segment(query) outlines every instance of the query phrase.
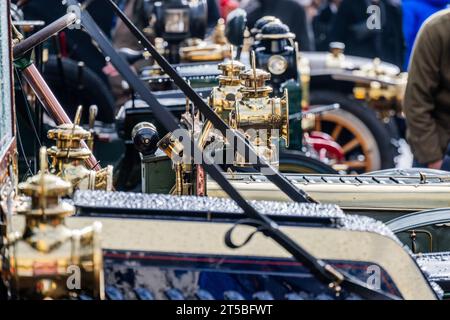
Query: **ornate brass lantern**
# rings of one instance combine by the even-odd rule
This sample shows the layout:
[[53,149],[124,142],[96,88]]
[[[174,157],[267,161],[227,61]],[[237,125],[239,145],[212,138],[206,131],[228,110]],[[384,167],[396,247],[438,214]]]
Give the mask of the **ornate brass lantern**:
[[[236,102],[235,108],[230,114],[230,126],[235,129],[243,130],[250,141],[255,147],[260,155],[264,157],[273,164],[277,166],[278,160],[278,138],[281,137],[285,142],[287,147],[289,144],[289,109],[287,91],[285,91],[285,96],[281,98],[273,97],[269,97],[273,90],[271,87],[266,85],[266,81],[270,80],[270,74],[260,69],[256,69],[253,55],[253,68],[242,73],[240,77],[242,86],[239,90],[243,98]],[[245,165],[246,162],[238,154],[237,165]],[[278,130],[278,135],[274,135],[274,130]]]
[[112,166],[108,166],[100,171],[89,170],[85,165],[85,161],[91,156],[91,150],[82,146],[81,141],[86,140],[91,140],[92,133],[79,126],[81,115],[81,108],[79,108],[73,124],[63,124],[48,132],[48,138],[56,141],[56,145],[52,147],[47,151],[52,161],[52,167],[56,170],[56,174],[65,180],[71,182],[74,189],[91,190],[103,190],[112,191],[113,171]]
[[73,190],[70,183],[56,176],[47,173],[47,165],[46,150],[42,147],[40,156],[41,162],[41,172],[18,186],[21,193],[31,198],[31,201],[27,201],[17,209],[18,213],[25,216],[25,226],[22,234],[12,234],[8,236],[8,244],[11,252],[10,267],[13,286],[19,299],[75,299],[80,298],[84,295],[96,299],[103,298],[103,272],[102,253],[99,240],[101,225],[96,223],[80,230],[71,230],[65,224],[65,217],[72,215],[75,210],[72,205],[61,201],[61,197],[66,196]]

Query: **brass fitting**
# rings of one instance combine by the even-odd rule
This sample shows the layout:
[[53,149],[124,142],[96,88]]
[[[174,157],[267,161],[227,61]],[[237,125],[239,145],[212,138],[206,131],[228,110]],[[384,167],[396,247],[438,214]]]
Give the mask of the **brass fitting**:
[[160,149],[162,151],[172,160],[175,173],[175,185],[172,193],[176,195],[193,195],[194,193],[195,178],[194,177],[194,168],[193,164],[183,161],[184,151],[184,146],[172,133],[168,133],[159,141],[158,146]]
[[274,91],[271,87],[266,85],[266,82],[271,79],[270,73],[260,69],[253,68],[242,73],[240,78],[241,80],[242,87],[240,91],[243,95],[243,98],[260,98],[267,97]]
[[[240,77],[242,86],[239,90],[242,95],[242,99],[236,102],[235,108],[230,114],[229,124],[232,128],[247,131],[252,131],[252,135],[247,135],[259,154],[276,166],[278,162],[277,152],[278,144],[274,142],[274,138],[278,138],[272,135],[272,130],[279,130],[280,136],[289,146],[289,113],[288,94],[286,90],[283,98],[269,97],[273,90],[271,87],[266,85],[266,81],[270,80],[270,73],[264,71],[256,68],[254,53],[252,55],[252,69],[243,72]],[[237,165],[247,165],[244,161],[239,160]]]
[[[240,91],[241,87],[241,81],[240,77],[242,72],[245,70],[245,66],[238,61],[230,60],[217,65],[222,74],[218,77],[219,83],[219,87],[214,87],[209,98],[209,104],[211,108],[215,110],[218,115],[226,122],[228,122],[230,111],[234,110],[236,101],[240,100],[242,98],[242,94]],[[233,57],[233,48],[231,54]]]
[[330,43],[330,52],[327,54],[326,59],[326,67],[331,68],[340,69],[345,68],[346,60],[346,58],[344,54],[345,48],[345,44],[344,44],[340,42],[334,42]]
[[83,190],[102,190],[111,191],[113,188],[112,183],[113,179],[112,174],[113,169],[111,165],[98,171],[90,170],[85,166],[85,161],[91,156],[91,150],[82,146],[82,141],[85,140],[89,141],[92,140],[92,133],[84,129],[79,125],[81,117],[81,107],[79,107],[75,119],[74,124],[62,124],[55,129],[49,130],[48,135],[49,139],[55,140],[56,144],[48,150],[52,165],[57,175],[67,181],[72,183],[74,190],[82,189]]

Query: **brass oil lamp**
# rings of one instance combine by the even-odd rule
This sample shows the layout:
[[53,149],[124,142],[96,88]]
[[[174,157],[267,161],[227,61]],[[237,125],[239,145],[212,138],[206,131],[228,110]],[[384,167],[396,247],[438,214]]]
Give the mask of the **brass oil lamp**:
[[[234,110],[230,114],[230,127],[244,131],[249,140],[257,150],[260,156],[264,156],[271,163],[276,166],[278,165],[278,138],[283,138],[287,147],[289,144],[289,114],[288,95],[286,90],[284,97],[280,98],[275,97],[271,97],[273,89],[265,83],[270,79],[270,73],[256,68],[255,63],[255,56],[252,52],[252,69],[246,71],[240,74],[240,78],[242,87],[239,90],[242,96],[240,100],[236,102]],[[244,166],[249,162],[237,153],[236,165]],[[278,134],[274,136],[274,130],[278,130]]]
[[47,156],[45,146],[40,153],[41,164],[39,173],[18,186],[19,191],[31,199],[18,206],[17,213],[25,217],[25,226],[22,233],[13,233],[8,236],[8,244],[11,253],[10,264],[11,277],[15,294],[20,299],[78,299],[85,295],[96,300],[104,298],[102,252],[99,238],[101,230],[101,224],[97,223],[79,230],[69,229],[65,224],[65,218],[74,214],[75,208],[70,204],[60,199],[71,193],[72,187],[70,183],[58,177],[47,172]]

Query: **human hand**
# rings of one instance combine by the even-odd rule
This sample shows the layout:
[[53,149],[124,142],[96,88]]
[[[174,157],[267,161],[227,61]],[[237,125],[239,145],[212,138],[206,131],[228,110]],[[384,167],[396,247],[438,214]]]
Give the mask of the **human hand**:
[[442,168],[443,160],[441,160],[431,163],[428,164],[428,168],[433,169],[440,170]]

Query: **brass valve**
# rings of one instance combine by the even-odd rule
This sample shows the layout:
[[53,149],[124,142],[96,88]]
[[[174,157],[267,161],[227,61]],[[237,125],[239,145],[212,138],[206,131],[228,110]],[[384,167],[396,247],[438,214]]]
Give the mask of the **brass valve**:
[[[85,166],[85,162],[90,156],[92,151],[87,148],[82,146],[82,141],[87,140],[92,145],[92,133],[84,129],[79,125],[81,118],[82,108],[79,107],[76,114],[74,124],[62,124],[55,129],[49,130],[47,135],[49,139],[55,140],[56,144],[47,151],[52,161],[52,165],[56,174],[65,180],[71,182],[75,190],[80,189],[87,190],[101,190],[112,191],[112,165],[98,171],[90,170]],[[94,122],[90,118],[90,123]]]
[[77,298],[80,293],[86,294],[94,298],[100,299],[104,298],[102,254],[99,240],[101,225],[97,223],[79,230],[71,230],[65,224],[65,218],[74,214],[75,208],[70,204],[60,199],[72,192],[72,185],[58,177],[47,172],[47,156],[45,146],[40,150],[40,172],[23,183],[19,184],[18,188],[22,194],[30,197],[30,201],[25,201],[16,211],[25,217],[25,225],[24,230],[21,234],[17,233],[8,235],[8,245],[11,249],[12,255],[10,261],[13,283],[20,299],[64,299]]

